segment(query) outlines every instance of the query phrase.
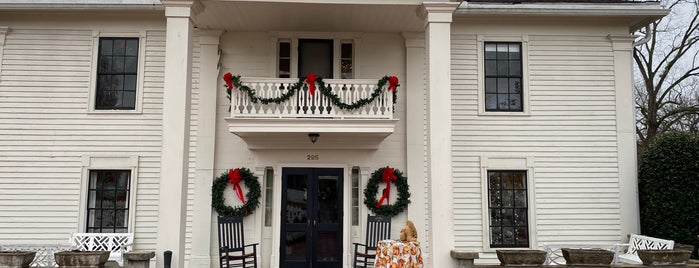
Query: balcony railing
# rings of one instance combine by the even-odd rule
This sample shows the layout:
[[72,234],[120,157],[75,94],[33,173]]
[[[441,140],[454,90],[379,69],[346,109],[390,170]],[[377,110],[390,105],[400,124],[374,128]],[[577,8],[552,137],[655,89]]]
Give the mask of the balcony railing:
[[[231,93],[231,119],[242,119],[246,118],[257,119],[269,118],[274,119],[289,119],[294,118],[317,119],[393,119],[394,108],[393,103],[393,95],[391,91],[385,89],[387,85],[383,87],[378,96],[368,104],[352,110],[341,109],[332,103],[331,99],[322,94],[317,84],[315,94],[311,96],[308,84],[304,82],[300,90],[286,101],[278,103],[271,103],[253,102],[246,93],[235,89]],[[325,79],[325,84],[334,94],[338,96],[341,102],[347,104],[352,104],[362,99],[370,98],[377,86],[377,80],[359,79]],[[242,85],[254,90],[256,96],[263,98],[279,98],[300,80],[292,78],[242,78]]]

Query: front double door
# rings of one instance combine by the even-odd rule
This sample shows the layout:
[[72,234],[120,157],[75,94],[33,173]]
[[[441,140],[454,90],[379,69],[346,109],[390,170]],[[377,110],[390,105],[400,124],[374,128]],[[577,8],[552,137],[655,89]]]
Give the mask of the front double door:
[[282,216],[280,250],[280,258],[281,267],[290,268],[298,267],[309,268],[333,268],[342,266],[342,242],[343,218],[342,201],[343,169],[331,168],[282,168]]

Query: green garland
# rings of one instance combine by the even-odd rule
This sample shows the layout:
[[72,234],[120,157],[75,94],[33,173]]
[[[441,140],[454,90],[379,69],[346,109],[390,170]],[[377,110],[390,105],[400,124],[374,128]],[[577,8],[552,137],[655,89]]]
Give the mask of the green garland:
[[379,215],[391,217],[399,214],[405,210],[410,202],[409,198],[410,196],[408,181],[398,169],[394,169],[394,173],[397,178],[393,183],[397,186],[398,193],[398,197],[395,203],[391,205],[383,205],[376,208],[377,201],[376,196],[378,192],[379,184],[383,183],[382,178],[383,170],[389,167],[385,167],[379,169],[372,173],[371,177],[368,181],[364,193],[365,197],[364,204],[373,212],[377,215]]
[[241,206],[233,207],[226,205],[223,193],[228,184],[229,176],[227,172],[222,173],[219,177],[214,180],[212,188],[212,206],[220,216],[246,216],[251,214],[259,205],[259,199],[261,195],[260,183],[258,181],[258,177],[254,176],[247,168],[240,168],[240,173],[243,181],[248,189],[248,191],[245,195],[246,203]]
[[[372,93],[370,97],[358,100],[355,102],[348,104],[341,101],[339,96],[333,93],[331,89],[327,87],[325,83],[321,77],[317,77],[316,83],[321,94],[330,99],[331,102],[339,108],[345,110],[354,110],[370,103],[381,94],[381,91],[389,80],[389,76],[385,76],[378,81],[376,89]],[[288,100],[295,95],[295,93],[301,90],[305,82],[305,78],[299,78],[298,82],[293,84],[287,91],[280,96],[275,98],[263,98],[257,96],[255,90],[248,87],[249,86],[242,85],[241,76],[236,74],[231,80],[234,87],[247,94],[250,100],[254,103],[259,102],[263,104],[267,104],[272,103],[279,104]],[[395,105],[397,98],[396,90],[393,90],[393,104]],[[228,98],[230,99],[231,89],[227,87]]]

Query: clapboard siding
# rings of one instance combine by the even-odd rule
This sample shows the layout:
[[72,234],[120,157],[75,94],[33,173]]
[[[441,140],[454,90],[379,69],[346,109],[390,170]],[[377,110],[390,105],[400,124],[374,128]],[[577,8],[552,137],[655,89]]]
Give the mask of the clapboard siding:
[[456,31],[452,36],[452,147],[454,186],[455,243],[457,247],[478,250],[485,246],[484,235],[488,236],[487,219],[483,219],[484,189],[481,167],[482,157],[524,155],[533,157],[534,188],[528,191],[536,196],[535,210],[536,240],[539,244],[544,242],[567,241],[617,242],[620,235],[619,189],[615,111],[614,66],[611,44],[604,35],[594,36],[530,35],[528,43],[528,83],[525,87],[529,94],[530,113],[525,116],[479,115],[478,106],[478,67],[477,35]]
[[70,232],[78,231],[81,188],[82,155],[106,155],[110,153],[139,156],[138,173],[136,193],[135,227],[136,248],[154,249],[157,227],[161,134],[162,92],[165,36],[163,31],[146,31],[145,60],[143,86],[144,95],[142,114],[87,114],[93,51],[92,29],[35,29],[15,26],[7,33],[0,70],[0,216],[0,241],[8,243],[46,242],[63,243]]

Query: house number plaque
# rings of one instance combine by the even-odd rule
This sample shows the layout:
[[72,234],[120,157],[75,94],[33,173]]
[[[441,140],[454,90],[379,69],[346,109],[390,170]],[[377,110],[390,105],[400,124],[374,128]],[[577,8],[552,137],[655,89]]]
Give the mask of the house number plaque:
[[319,160],[319,155],[315,154],[307,154],[307,160],[315,161]]

